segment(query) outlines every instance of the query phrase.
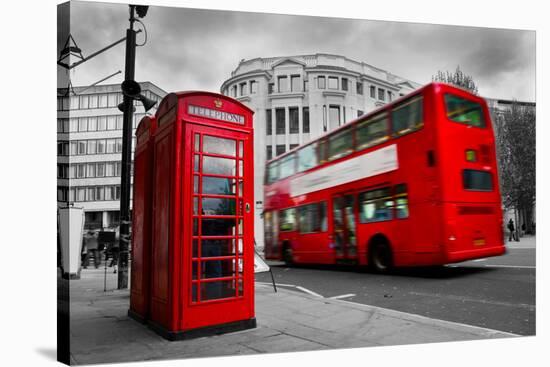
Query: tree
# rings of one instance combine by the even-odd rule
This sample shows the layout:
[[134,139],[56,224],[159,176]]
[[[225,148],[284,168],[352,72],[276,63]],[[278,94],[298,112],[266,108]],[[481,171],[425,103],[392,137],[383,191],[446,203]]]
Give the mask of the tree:
[[432,76],[432,81],[438,82],[442,82],[454,85],[461,88],[465,89],[474,94],[478,94],[478,90],[477,86],[470,75],[466,75],[461,71],[458,65],[454,73],[438,71],[436,76]]
[[509,110],[497,116],[495,129],[502,196],[505,208],[517,210],[523,223],[525,223],[527,233],[533,233],[533,209],[536,198],[536,115],[535,109],[519,105],[515,100]]

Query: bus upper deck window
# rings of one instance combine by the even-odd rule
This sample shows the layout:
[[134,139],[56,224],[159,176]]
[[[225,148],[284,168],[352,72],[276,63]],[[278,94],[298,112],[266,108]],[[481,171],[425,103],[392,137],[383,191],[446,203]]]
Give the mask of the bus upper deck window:
[[416,130],[422,127],[424,122],[423,117],[423,101],[422,97],[415,97],[400,104],[393,109],[391,119],[392,117],[392,130],[395,135],[402,135]]
[[298,150],[297,155],[298,163],[298,167],[297,172],[301,172],[307,170],[316,166],[317,164],[317,157],[316,150],[317,144],[313,143],[306,146]]
[[486,125],[481,104],[476,102],[472,101],[450,94],[445,94],[444,98],[446,107],[447,118],[453,121],[477,127],[484,128]]

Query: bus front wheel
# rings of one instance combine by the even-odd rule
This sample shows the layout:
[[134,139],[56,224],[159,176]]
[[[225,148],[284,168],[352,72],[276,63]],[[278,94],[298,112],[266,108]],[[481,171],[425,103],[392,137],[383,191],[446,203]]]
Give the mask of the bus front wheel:
[[377,273],[387,273],[391,270],[393,266],[392,253],[390,246],[385,242],[381,241],[377,241],[370,246],[369,253],[369,265],[372,270]]

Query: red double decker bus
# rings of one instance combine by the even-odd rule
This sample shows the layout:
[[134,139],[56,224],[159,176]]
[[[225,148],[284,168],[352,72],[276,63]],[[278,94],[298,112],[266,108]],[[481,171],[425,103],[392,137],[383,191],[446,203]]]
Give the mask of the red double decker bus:
[[345,263],[371,266],[375,271],[384,272],[395,266],[437,265],[503,254],[505,250],[502,225],[502,214],[493,131],[489,112],[485,100],[453,86],[439,83],[432,83],[416,91],[355,120],[309,143],[296,148],[268,162],[266,168],[264,212],[265,230],[265,255],[267,259],[283,260],[289,263],[311,263],[322,264]]

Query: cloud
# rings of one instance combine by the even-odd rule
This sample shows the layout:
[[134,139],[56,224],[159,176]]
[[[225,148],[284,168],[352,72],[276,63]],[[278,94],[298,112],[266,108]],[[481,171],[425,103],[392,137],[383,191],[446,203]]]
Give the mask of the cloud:
[[[350,19],[253,13],[152,6],[143,21],[147,29],[147,44],[137,49],[136,78],[151,81],[167,91],[187,89],[202,89],[218,91],[221,84],[237,66],[240,60],[260,57],[289,56],[298,54],[333,53],[367,63],[420,83],[428,83],[438,70],[454,70],[458,64],[464,72],[474,77],[482,95],[534,100],[534,87],[535,49],[534,32],[528,31]],[[72,2],[72,33],[83,50],[96,50],[123,36],[128,25],[128,6],[122,4]],[[76,79],[84,84],[92,82],[124,66],[123,46],[119,46],[80,69],[76,74]]]

